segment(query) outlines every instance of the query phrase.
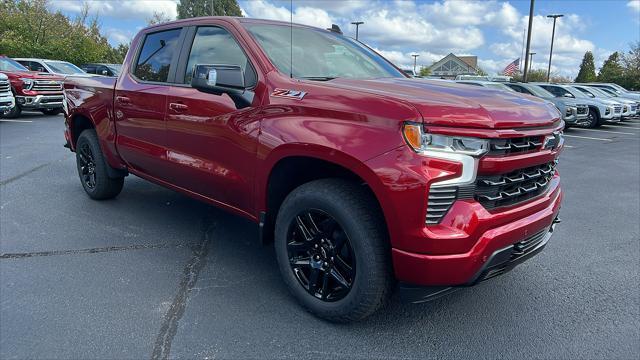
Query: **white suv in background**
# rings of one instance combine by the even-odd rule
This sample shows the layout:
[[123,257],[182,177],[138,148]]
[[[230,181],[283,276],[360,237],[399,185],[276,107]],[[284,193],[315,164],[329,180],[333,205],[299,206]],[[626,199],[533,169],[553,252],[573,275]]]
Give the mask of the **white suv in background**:
[[11,89],[11,85],[6,75],[0,72],[0,116],[14,108],[15,104],[15,99]]
[[26,67],[30,70],[45,73],[49,73],[63,76],[65,77],[69,75],[86,75],[85,71],[73,64],[65,61],[30,58],[12,58],[16,61]]

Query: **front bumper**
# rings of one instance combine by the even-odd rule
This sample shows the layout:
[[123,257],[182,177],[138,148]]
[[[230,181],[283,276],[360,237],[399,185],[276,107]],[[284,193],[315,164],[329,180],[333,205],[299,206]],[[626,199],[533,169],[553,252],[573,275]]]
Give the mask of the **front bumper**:
[[1,96],[0,97],[0,113],[8,111],[12,109],[15,105],[15,100],[12,94]]
[[400,283],[400,294],[403,301],[414,303],[419,303],[433,300],[464,287],[473,286],[481,282],[506,273],[510,271],[520,264],[541,252],[545,247],[551,238],[557,224],[561,222],[557,216],[553,221],[550,227],[546,228],[535,234],[517,243],[507,246],[492,253],[484,264],[467,283],[455,286],[418,286],[406,283]]
[[58,95],[47,95],[25,96],[17,96],[16,101],[19,106],[24,109],[34,109],[38,110],[43,109],[55,109],[62,108],[64,99],[62,94]]

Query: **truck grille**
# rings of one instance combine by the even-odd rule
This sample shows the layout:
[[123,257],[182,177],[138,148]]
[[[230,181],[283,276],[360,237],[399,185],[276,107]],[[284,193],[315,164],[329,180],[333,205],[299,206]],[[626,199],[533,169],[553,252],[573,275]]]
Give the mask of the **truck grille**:
[[586,105],[577,105],[577,114],[580,115],[584,115],[588,114],[588,106]]
[[521,153],[536,150],[542,145],[542,137],[538,136],[531,137],[503,139],[492,139],[490,142],[490,149],[487,155],[505,155],[517,153]]
[[0,80],[0,93],[5,93],[10,91],[10,85],[9,81]]
[[621,113],[622,109],[622,107],[620,106],[614,106],[614,113],[618,114]]
[[62,84],[60,81],[52,80],[35,80],[32,90],[37,91],[62,91]]
[[543,193],[548,188],[550,181],[554,174],[557,160],[545,164],[518,170],[507,174],[492,176],[480,176],[477,178],[474,198],[487,209],[492,209],[500,207],[514,205],[533,198]]
[[443,187],[432,186],[429,191],[427,207],[426,224],[430,225],[434,224],[438,224],[450,209],[454,202],[459,199],[469,199],[473,198],[473,187],[441,186]]

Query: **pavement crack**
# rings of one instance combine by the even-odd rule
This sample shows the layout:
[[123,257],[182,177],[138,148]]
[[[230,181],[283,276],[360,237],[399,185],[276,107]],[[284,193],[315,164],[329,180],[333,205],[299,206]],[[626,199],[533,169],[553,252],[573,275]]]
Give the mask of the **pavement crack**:
[[194,289],[201,271],[206,266],[209,247],[211,240],[209,235],[215,225],[208,215],[203,220],[202,233],[200,242],[192,247],[192,257],[186,265],[183,271],[183,274],[178,291],[170,307],[165,315],[151,355],[151,360],[164,359],[168,359],[170,354],[171,346],[178,329],[178,323],[184,314],[189,297],[191,293]]
[[189,244],[174,244],[162,243],[160,244],[136,244],[124,246],[115,246],[94,248],[65,250],[57,250],[37,252],[17,253],[0,253],[0,259],[14,259],[35,257],[58,256],[63,255],[86,254],[102,253],[132,250],[151,249],[171,248],[173,247],[177,248],[191,245]]
[[37,166],[31,169],[19,174],[9,178],[5,180],[0,181],[0,186],[4,186],[19,179],[37,171],[43,168],[53,164],[57,162],[60,162],[70,157],[67,155],[62,158],[43,164]]

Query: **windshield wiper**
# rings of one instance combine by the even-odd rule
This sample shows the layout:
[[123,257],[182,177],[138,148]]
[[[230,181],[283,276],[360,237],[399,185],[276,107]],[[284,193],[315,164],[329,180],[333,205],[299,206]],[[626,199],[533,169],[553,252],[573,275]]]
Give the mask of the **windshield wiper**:
[[329,81],[335,79],[336,79],[336,77],[332,77],[314,76],[308,76],[306,77],[300,77],[301,79],[305,79],[315,81]]

